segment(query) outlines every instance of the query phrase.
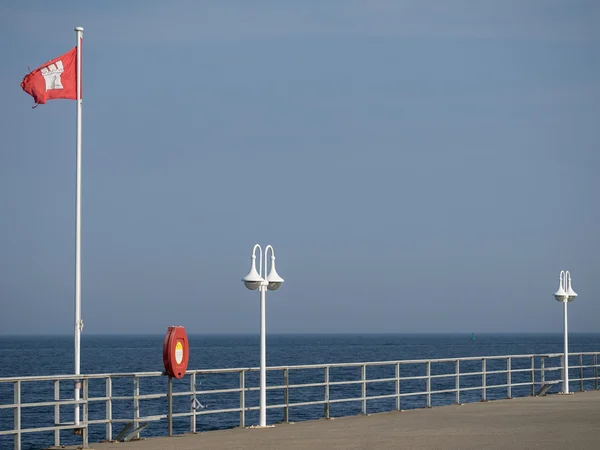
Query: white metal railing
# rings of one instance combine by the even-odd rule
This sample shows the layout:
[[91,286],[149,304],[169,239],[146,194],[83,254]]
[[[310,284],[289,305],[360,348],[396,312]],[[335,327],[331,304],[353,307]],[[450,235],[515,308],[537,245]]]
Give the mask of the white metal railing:
[[[247,405],[246,393],[258,392],[259,386],[247,386],[247,374],[258,372],[259,368],[230,368],[226,369],[192,370],[185,372],[189,379],[189,390],[181,392],[173,389],[173,380],[158,372],[39,376],[0,378],[0,387],[13,384],[13,403],[0,404],[0,411],[8,409],[13,411],[13,429],[0,429],[0,436],[13,435],[14,449],[21,450],[22,434],[54,431],[54,446],[61,446],[61,430],[74,430],[82,436],[82,446],[88,448],[90,426],[104,426],[104,440],[111,441],[115,438],[113,424],[128,424],[128,428],[121,431],[117,437],[126,440],[137,438],[147,423],[166,420],[169,436],[173,435],[173,419],[190,417],[190,432],[195,432],[198,416],[228,413],[239,413],[239,427],[246,427],[246,413],[259,410],[258,405]],[[433,395],[454,394],[454,402],[460,404],[464,399],[487,401],[490,389],[505,390],[505,398],[512,398],[514,388],[528,387],[526,395],[534,395],[536,384],[540,387],[560,383],[562,376],[562,354],[530,354],[455,358],[304,365],[268,367],[268,372],[281,372],[284,384],[267,386],[267,391],[282,391],[282,403],[267,404],[267,409],[283,409],[283,422],[289,421],[289,409],[304,406],[323,405],[323,417],[330,418],[331,406],[339,403],[360,402],[362,414],[367,414],[369,400],[395,399],[395,409],[400,410],[406,397],[425,397],[425,407],[431,407]],[[579,377],[570,378],[572,383],[579,383],[579,390],[583,391],[586,380],[598,390],[598,352],[570,353],[570,359],[577,358],[579,364],[570,366],[570,370],[578,373]],[[40,427],[22,427],[23,410],[42,407],[54,409],[54,425]],[[22,397],[23,385],[53,382],[53,399],[46,401],[24,402]],[[239,375],[237,386],[203,390],[198,390],[196,382],[198,376],[221,375]],[[239,395],[239,404],[219,409],[199,409],[198,395]],[[322,398],[316,400],[290,402],[290,391],[307,388],[323,388]],[[61,422],[61,408],[77,404],[82,406],[82,419],[79,424]],[[143,379],[167,379],[167,391],[141,394],[140,388]],[[162,400],[166,403],[166,413],[142,416],[140,401]],[[61,381],[63,390],[68,390],[67,382],[75,383],[78,379],[82,384],[82,397],[79,401],[61,398]],[[323,371],[321,376],[302,383],[290,383],[290,374],[313,370]],[[360,396],[332,398],[330,389],[360,386]],[[132,411],[128,417],[114,418],[113,412],[118,402],[132,402]],[[123,379],[132,381],[131,395],[115,395],[114,382]],[[90,397],[89,383],[104,380],[104,396]],[[360,376],[332,377],[332,369],[360,369]],[[104,419],[89,419],[90,406],[104,404]],[[393,375],[379,378],[368,378],[367,373],[386,368],[393,369]],[[391,392],[368,396],[369,386],[385,386]],[[189,405],[176,413],[174,402],[179,397],[189,398]],[[406,367],[411,367],[413,374],[402,376]],[[551,360],[558,360],[558,364],[546,365]],[[475,371],[461,370],[470,365]],[[588,373],[593,372],[591,376],[584,377],[586,369]],[[477,391],[481,394],[475,398],[472,393]],[[496,364],[496,368],[490,371],[490,366]],[[446,386],[433,386],[445,382]]]

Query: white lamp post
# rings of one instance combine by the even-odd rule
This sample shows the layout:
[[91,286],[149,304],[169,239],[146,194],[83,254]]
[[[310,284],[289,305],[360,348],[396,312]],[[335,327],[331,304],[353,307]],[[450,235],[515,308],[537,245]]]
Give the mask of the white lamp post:
[[571,277],[569,271],[560,271],[560,278],[559,287],[554,295],[555,299],[563,303],[563,318],[564,340],[563,372],[563,393],[568,395],[569,391],[568,357],[568,331],[567,308],[568,302],[571,302],[578,296],[573,290],[571,286]]
[[[277,290],[284,281],[276,272],[274,251],[271,245],[266,246],[264,256],[264,272],[263,269],[263,254],[261,246],[256,244],[253,249],[252,255],[251,259],[252,263],[250,271],[242,280],[247,288],[251,290],[259,289],[260,293],[260,397],[259,427],[266,427],[266,326],[265,322],[266,300],[266,290]],[[271,253],[271,266],[270,271],[267,276],[267,257],[270,249]],[[256,255],[255,255],[257,248],[259,251],[259,271],[256,270]]]

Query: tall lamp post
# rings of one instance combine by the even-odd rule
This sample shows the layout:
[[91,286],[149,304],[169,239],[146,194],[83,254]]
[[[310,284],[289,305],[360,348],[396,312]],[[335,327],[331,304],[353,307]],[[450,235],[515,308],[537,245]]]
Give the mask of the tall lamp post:
[[560,271],[560,278],[559,287],[554,296],[556,300],[563,303],[563,319],[564,341],[563,372],[563,394],[569,394],[568,351],[568,329],[567,308],[567,304],[573,301],[577,296],[571,286],[571,280],[570,271]]
[[[256,244],[253,249],[251,260],[252,262],[250,271],[242,280],[247,288],[251,290],[259,289],[260,295],[260,388],[259,427],[266,427],[266,323],[266,293],[267,289],[273,291],[278,289],[284,281],[277,273],[275,267],[275,257],[273,248],[270,244],[266,246],[264,254],[264,267],[263,264],[263,252],[260,245]],[[271,259],[270,271],[267,276],[267,259],[270,250],[271,254],[270,261]],[[256,270],[256,250],[259,249],[259,271]]]

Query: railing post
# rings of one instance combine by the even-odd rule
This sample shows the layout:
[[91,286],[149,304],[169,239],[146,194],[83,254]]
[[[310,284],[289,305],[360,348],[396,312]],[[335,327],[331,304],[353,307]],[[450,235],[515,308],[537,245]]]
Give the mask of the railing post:
[[[568,377],[568,368],[566,374],[564,369],[565,367],[565,359],[563,354],[560,358],[561,370],[561,377],[563,386],[563,392],[567,389],[569,388],[569,382],[565,383],[566,378],[565,375]],[[568,355],[566,360],[568,365]]]
[[431,362],[427,360],[426,365],[426,390],[427,394],[426,399],[426,406],[427,408],[431,408]]
[[14,381],[14,399],[13,403],[17,406],[14,407],[14,431],[15,429],[14,438],[14,450],[21,450],[21,381]]
[[597,353],[593,355],[593,356],[594,376],[593,374],[594,382],[594,389],[598,390],[598,355]]
[[362,389],[362,412],[365,416],[367,413],[367,402],[366,398],[367,398],[366,377],[366,366],[364,363],[361,367]]
[[507,360],[507,397],[508,399],[512,398],[512,393],[511,382],[512,384],[511,375],[511,357],[508,357]]
[[579,356],[580,376],[580,391],[583,392],[584,390],[584,379],[583,381],[584,376],[583,361],[583,356],[581,353]]
[[482,360],[482,370],[481,368],[482,374],[482,401],[487,401],[487,392],[486,385],[487,381],[486,366],[486,360],[484,357]]
[[284,405],[285,403],[283,414],[283,420],[285,423],[289,422],[289,369],[285,368],[283,371],[283,376],[285,388],[284,389]]
[[172,397],[173,391],[173,384],[172,377],[168,375],[168,392],[167,396],[168,398],[168,435],[169,437],[173,435],[173,395]]
[[[140,407],[139,403],[140,387],[140,380],[138,376],[134,376],[133,382],[134,386],[133,399],[133,428],[136,429],[139,427]],[[135,439],[139,439],[139,434],[136,434]]]
[[535,395],[535,357],[531,355],[531,396]]
[[540,367],[541,373],[541,385],[543,386],[545,383],[545,356],[541,356],[541,369]]
[[105,411],[106,419],[106,425],[105,432],[106,434],[105,439],[108,441],[112,441],[112,379],[109,375],[106,379],[106,413]]
[[191,394],[190,403],[190,414],[191,412],[190,421],[190,433],[196,433],[196,407],[197,403],[196,392],[196,373],[192,373],[190,376],[190,390]]
[[328,419],[330,418],[329,389],[329,366],[325,366],[324,371],[325,394],[324,415],[325,418]]
[[241,370],[239,375],[240,381],[239,379],[240,387],[240,427],[245,427],[245,371]]
[[[60,399],[60,380],[54,380],[54,401],[59,403]],[[54,410],[54,423],[56,427],[60,422],[60,405],[55,403]],[[54,447],[60,447],[60,430],[56,429],[54,432],[54,442],[55,440]]]
[[89,408],[89,404],[88,400],[89,396],[89,378],[84,378],[82,383],[83,391],[83,401],[84,399],[83,408],[83,422],[82,437],[83,443],[82,447],[85,449],[89,448],[89,435],[88,430]]
[[456,387],[455,385],[456,391],[456,402],[457,404],[461,404],[460,399],[460,360],[457,359],[456,362]]
[[400,385],[400,363],[396,363],[395,367],[395,371],[396,399],[396,410],[400,411],[401,409]]

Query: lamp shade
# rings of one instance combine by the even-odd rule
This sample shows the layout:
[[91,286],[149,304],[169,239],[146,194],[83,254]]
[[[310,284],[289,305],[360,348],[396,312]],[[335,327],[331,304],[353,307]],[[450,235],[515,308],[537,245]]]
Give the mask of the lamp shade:
[[242,278],[242,280],[247,288],[251,290],[256,290],[261,284],[264,280],[259,274],[256,269],[256,259],[255,255],[252,255],[252,263],[251,268],[249,272],[246,276]]
[[279,276],[276,270],[275,265],[275,258],[273,255],[271,258],[271,269],[267,277],[268,286],[267,287],[268,289],[273,291],[278,289],[285,280]]
[[573,290],[571,286],[571,281],[569,276],[569,278],[568,287],[566,293],[568,297],[568,301],[571,302],[577,297],[577,293]]
[[564,288],[563,289],[562,277],[560,282],[558,290],[554,293],[554,296],[557,301],[559,301],[563,302],[568,300],[568,295]]

